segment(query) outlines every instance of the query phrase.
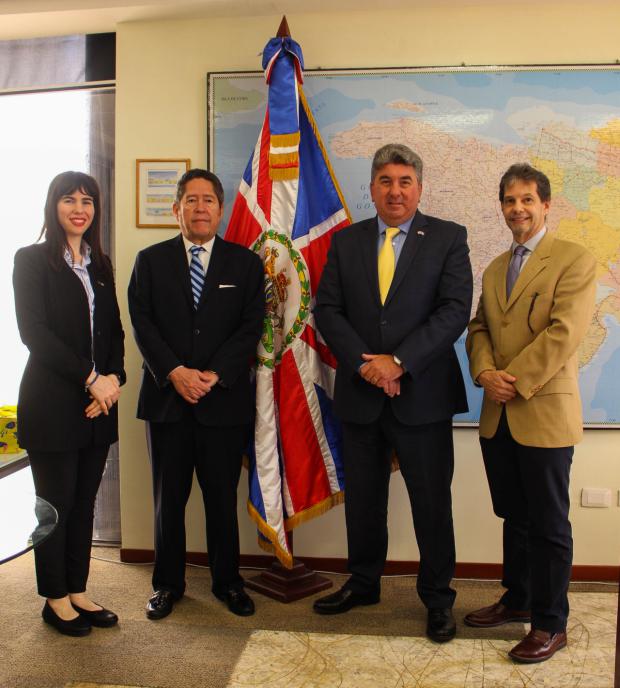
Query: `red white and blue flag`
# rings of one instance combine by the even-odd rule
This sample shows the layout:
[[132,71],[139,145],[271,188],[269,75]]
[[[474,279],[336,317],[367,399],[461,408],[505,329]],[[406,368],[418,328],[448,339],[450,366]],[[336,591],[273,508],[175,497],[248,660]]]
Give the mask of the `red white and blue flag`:
[[284,566],[292,567],[292,554],[287,532],[306,520],[319,515],[343,500],[343,477],[340,426],[331,413],[336,362],[316,328],[312,309],[318,283],[325,263],[332,233],[351,223],[350,217],[302,89],[303,77],[303,58],[300,46],[288,36],[270,39],[263,53],[263,66],[268,87],[268,104],[261,132],[240,184],[225,238],[251,248],[262,257],[265,272],[266,306],[264,329],[257,353],[255,440],[250,449],[248,512],[258,525],[260,546],[274,553]]

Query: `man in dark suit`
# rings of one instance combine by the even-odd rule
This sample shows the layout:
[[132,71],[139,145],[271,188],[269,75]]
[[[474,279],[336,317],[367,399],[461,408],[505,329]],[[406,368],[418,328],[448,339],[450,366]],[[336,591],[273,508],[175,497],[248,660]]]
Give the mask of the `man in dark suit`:
[[264,309],[263,267],[258,256],[246,248],[225,241],[216,235],[223,211],[223,188],[217,176],[205,170],[191,169],[179,181],[173,211],[181,230],[181,235],[146,248],[138,254],[129,287],[129,308],[137,344],[144,358],[144,371],[137,416],[146,421],[152,470],[155,508],[155,565],[153,573],[154,592],[147,605],[147,618],[160,619],[172,612],[173,603],[184,595],[185,586],[185,508],[191,489],[194,469],[202,491],[207,521],[207,546],[214,595],[227,603],[230,610],[240,616],[254,613],[253,602],[243,589],[243,581],[239,574],[239,546],[236,501],[242,458],[253,413],[250,368],[262,328]]
[[422,188],[422,160],[404,145],[390,144],[379,149],[373,158],[370,190],[379,216],[353,225],[335,234],[318,291],[315,312],[320,332],[339,360],[335,386],[335,410],[343,422],[349,579],[338,592],[315,601],[314,611],[324,614],[342,613],[357,605],[375,604],[380,599],[380,580],[387,553],[387,507],[392,453],[396,454],[409,493],[420,556],[417,590],[428,611],[427,636],[438,642],[451,640],[457,631],[451,610],[456,595],[450,585],[456,561],[451,506],[451,484],[453,469],[452,415],[468,410],[463,379],[453,345],[468,323],[472,296],[472,275],[465,227],[425,215],[417,210]]

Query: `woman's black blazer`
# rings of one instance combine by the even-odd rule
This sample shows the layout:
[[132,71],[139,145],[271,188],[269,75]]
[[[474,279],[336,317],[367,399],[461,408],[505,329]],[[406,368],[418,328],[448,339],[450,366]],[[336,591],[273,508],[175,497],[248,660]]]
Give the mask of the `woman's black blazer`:
[[20,249],[15,255],[13,280],[17,321],[21,338],[30,353],[19,389],[17,433],[20,446],[31,451],[67,451],[94,445],[112,444],[118,437],[116,403],[107,417],[103,414],[92,420],[85,417],[85,409],[91,400],[83,385],[94,365],[100,374],[116,373],[124,384],[124,338],[113,280],[98,273],[92,262],[88,269],[95,297],[93,342],[91,338],[88,301],[85,290],[79,278],[65,262],[58,270],[50,264],[48,247],[45,242]]

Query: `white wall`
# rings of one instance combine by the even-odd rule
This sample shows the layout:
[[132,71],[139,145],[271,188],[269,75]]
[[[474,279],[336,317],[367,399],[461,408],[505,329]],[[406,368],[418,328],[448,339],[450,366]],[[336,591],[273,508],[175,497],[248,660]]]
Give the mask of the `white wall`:
[[[206,72],[260,69],[260,51],[277,30],[281,16],[211,20],[204,19],[120,24],[117,28],[116,259],[118,289],[127,336],[127,382],[120,405],[122,538],[124,548],[152,548],[152,510],[151,483],[142,422],[134,420],[141,360],[132,339],[125,290],[137,250],[175,234],[172,230],[135,229],[135,158],[190,157],[194,166],[206,166]],[[302,45],[307,68],[317,68],[479,64],[610,63],[619,57],[620,4],[598,5],[585,16],[583,4],[533,4],[496,7],[465,7],[455,2],[454,6],[403,12],[357,12],[287,16],[292,35]],[[617,565],[620,548],[619,506],[620,464],[618,431],[590,431],[575,452],[572,492],[576,564]],[[501,562],[501,528],[492,512],[475,430],[456,429],[456,470],[453,488],[458,561]],[[295,553],[308,556],[347,557],[343,507],[338,507],[322,517],[299,527],[295,532]],[[390,501],[390,560],[418,559],[407,498],[400,475],[394,476]],[[195,489],[187,513],[189,551],[205,551],[202,502]],[[617,492],[611,509],[587,510],[578,506],[580,490],[585,486],[610,487]],[[246,486],[244,473],[239,491],[242,553],[258,553],[254,528],[245,512]]]

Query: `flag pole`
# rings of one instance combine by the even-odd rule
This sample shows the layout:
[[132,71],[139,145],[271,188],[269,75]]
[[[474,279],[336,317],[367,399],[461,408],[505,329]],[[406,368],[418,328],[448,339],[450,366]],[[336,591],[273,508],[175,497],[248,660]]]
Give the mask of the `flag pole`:
[[282,17],[276,36],[269,40],[261,56],[268,90],[264,122],[239,186],[225,238],[252,248],[264,260],[266,305],[264,330],[257,351],[255,435],[249,452],[249,485],[248,512],[259,528],[259,545],[277,556],[270,567],[245,582],[248,588],[285,603],[300,599],[332,587],[333,583],[293,557],[293,527],[319,515],[344,500],[340,425],[333,414],[332,403],[336,360],[318,333],[311,306],[329,246],[330,235],[352,222],[303,90],[303,56],[300,45],[292,39],[286,16]]
[[[245,586],[264,595],[282,602],[287,603],[307,597],[332,587],[333,583],[327,578],[318,574],[300,561],[294,558],[293,543],[293,531],[287,533],[290,551],[293,556],[293,567],[289,569],[283,566],[275,556],[272,565],[258,575],[246,580]],[[276,36],[280,38],[291,37],[289,26],[284,14],[279,27]]]

